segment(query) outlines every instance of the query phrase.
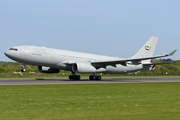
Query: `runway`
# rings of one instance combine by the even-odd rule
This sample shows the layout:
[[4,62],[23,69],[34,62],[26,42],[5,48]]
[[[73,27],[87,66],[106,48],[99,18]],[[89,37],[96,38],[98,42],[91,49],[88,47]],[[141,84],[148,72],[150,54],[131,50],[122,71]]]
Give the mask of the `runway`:
[[24,85],[47,85],[64,84],[107,84],[120,83],[118,84],[127,83],[156,83],[173,82],[180,82],[180,78],[113,78],[111,79],[103,79],[100,81],[91,81],[88,79],[83,79],[79,81],[75,81],[66,79],[43,79],[27,80],[0,80],[0,86],[7,86]]

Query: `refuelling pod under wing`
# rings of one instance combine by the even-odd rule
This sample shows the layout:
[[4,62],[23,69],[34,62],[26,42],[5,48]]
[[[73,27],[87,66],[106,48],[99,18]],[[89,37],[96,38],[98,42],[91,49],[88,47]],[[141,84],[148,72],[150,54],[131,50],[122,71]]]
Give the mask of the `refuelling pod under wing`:
[[76,63],[72,65],[72,71],[76,73],[95,73],[96,72],[96,68],[90,64],[86,63]]
[[44,73],[59,73],[61,71],[58,69],[53,68],[49,67],[43,66],[38,66],[38,68],[37,68],[39,72]]

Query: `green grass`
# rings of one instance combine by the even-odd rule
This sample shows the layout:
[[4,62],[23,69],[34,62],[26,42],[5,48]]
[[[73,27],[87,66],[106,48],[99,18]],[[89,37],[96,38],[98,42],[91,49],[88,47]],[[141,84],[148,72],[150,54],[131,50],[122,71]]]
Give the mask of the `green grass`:
[[27,119],[32,120],[63,119],[74,119],[78,120],[91,119],[117,120],[121,119],[128,120],[149,120],[156,119],[165,120],[180,119],[180,83],[143,83],[139,84],[103,84],[81,85],[48,85],[26,86],[0,86],[0,120],[23,120]]

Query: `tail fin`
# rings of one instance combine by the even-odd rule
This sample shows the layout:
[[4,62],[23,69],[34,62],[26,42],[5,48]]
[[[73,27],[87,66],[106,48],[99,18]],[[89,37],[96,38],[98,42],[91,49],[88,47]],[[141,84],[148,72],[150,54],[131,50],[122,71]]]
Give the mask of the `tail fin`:
[[[153,56],[154,51],[158,40],[158,37],[156,37],[152,36],[145,44],[132,58],[137,58],[146,57]],[[150,62],[150,60],[146,60],[146,62]]]

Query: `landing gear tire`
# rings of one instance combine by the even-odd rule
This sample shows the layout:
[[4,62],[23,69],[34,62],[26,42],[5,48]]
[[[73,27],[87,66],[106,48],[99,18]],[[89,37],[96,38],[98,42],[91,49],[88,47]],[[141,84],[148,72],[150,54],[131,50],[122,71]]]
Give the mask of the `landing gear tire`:
[[97,76],[96,80],[100,80],[99,81],[101,80],[101,76]]
[[77,80],[80,80],[81,78],[78,74],[76,77]]
[[69,78],[71,80],[80,80],[82,78],[78,75],[70,75]]
[[24,68],[22,68],[21,71],[24,72],[27,70]]
[[89,77],[90,80],[93,80],[93,76],[91,74]]
[[69,79],[72,80],[72,75],[69,75]]
[[97,78],[97,76],[93,76],[93,80],[96,80]]

